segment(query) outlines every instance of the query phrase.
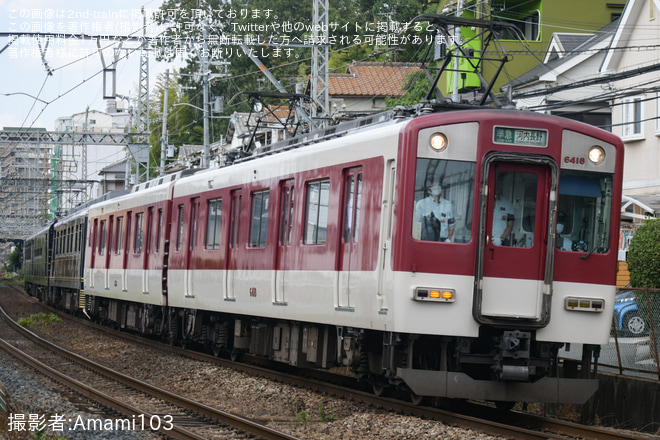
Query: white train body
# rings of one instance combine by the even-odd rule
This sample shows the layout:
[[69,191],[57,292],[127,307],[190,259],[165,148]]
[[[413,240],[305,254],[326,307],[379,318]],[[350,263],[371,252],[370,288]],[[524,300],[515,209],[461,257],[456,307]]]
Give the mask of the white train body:
[[[584,402],[597,387],[593,369],[600,344],[607,343],[613,308],[623,146],[615,136],[586,125],[554,117],[501,110],[466,110],[356,124],[344,130],[339,128],[267,148],[250,158],[228,166],[140,185],[134,193],[90,206],[84,272],[86,311],[102,320],[185,343],[194,342],[234,354],[247,352],[296,365],[324,367],[344,365],[376,387],[407,387],[414,396],[440,396],[508,401]],[[557,351],[566,343],[584,344],[584,361],[581,365],[557,360]],[[510,230],[501,232],[499,220]]]

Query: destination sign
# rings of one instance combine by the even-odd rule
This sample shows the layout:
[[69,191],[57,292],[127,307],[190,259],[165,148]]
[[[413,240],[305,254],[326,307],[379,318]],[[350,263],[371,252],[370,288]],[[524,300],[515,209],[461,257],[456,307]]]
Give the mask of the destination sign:
[[545,130],[521,129],[520,128],[502,127],[494,126],[493,143],[527,146],[545,148],[548,144],[548,132]]

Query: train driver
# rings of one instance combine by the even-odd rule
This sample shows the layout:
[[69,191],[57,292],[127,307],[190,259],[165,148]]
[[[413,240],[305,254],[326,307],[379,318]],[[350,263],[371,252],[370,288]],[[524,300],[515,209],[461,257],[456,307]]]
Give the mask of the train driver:
[[512,203],[507,198],[503,196],[503,177],[501,174],[497,176],[495,188],[495,197],[492,230],[492,243],[496,246],[511,246],[511,234],[513,227],[515,218]]
[[556,245],[557,249],[568,251],[572,250],[572,240],[566,235],[562,234],[567,230],[566,226],[570,224],[568,216],[564,211],[559,211],[557,218],[557,223],[556,230],[557,234],[556,239]]
[[453,206],[451,202],[441,197],[442,193],[442,187],[440,181],[434,179],[432,183],[427,189],[428,196],[418,201],[416,205],[414,219],[414,223],[421,225],[421,229],[420,240],[433,241],[451,242],[455,227],[455,221],[454,217]]

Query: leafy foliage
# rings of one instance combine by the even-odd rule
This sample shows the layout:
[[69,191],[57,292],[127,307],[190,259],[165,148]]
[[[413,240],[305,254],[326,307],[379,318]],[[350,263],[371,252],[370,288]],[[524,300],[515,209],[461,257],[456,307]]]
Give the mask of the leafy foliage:
[[[309,42],[313,3],[293,0],[237,0],[230,3],[219,0],[203,0],[183,2],[176,0],[164,0],[155,18],[156,23],[166,29],[156,41],[156,58],[166,61],[183,58],[186,63],[175,80],[184,92],[169,91],[168,101],[170,106],[177,102],[184,102],[196,107],[203,107],[202,88],[200,82],[200,53],[206,48],[200,43],[206,36],[210,73],[227,74],[210,82],[210,97],[224,97],[226,115],[236,111],[247,111],[250,105],[245,99],[232,100],[239,92],[253,90],[276,91],[275,85],[271,84],[238,44],[213,44],[225,37],[244,41],[250,33],[266,41],[288,35],[290,41]],[[422,0],[348,0],[340,2],[330,2],[328,14],[332,29],[329,64],[332,71],[340,73],[353,61],[412,61],[420,57],[420,45],[396,46],[396,51],[383,50],[383,46],[363,43],[365,35],[372,33],[376,23],[405,23],[434,6]],[[287,91],[294,92],[296,84],[306,85],[309,78],[312,52],[310,46],[268,45],[253,45],[247,45]],[[202,144],[203,112],[190,107],[180,106],[174,111],[170,109],[167,121],[171,144],[178,146],[184,143]],[[161,116],[164,89],[162,77],[153,93],[151,108],[155,113],[151,126],[152,165],[157,166],[160,159]],[[210,142],[218,141],[226,132],[228,119],[211,119]],[[245,32],[243,26],[267,25],[266,32]],[[303,24],[299,27],[285,28],[286,24]]]
[[637,287],[660,288],[660,219],[654,219],[647,222],[637,229],[631,241],[627,257],[628,267],[630,274],[630,282],[632,287]]

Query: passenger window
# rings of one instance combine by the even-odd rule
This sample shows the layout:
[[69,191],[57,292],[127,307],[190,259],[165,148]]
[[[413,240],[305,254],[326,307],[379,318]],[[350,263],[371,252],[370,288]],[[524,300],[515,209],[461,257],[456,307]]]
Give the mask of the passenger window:
[[137,213],[136,218],[135,226],[134,253],[138,254],[142,252],[143,238],[143,225],[144,213]]
[[266,190],[252,193],[251,219],[250,230],[250,240],[249,245],[252,247],[265,247],[267,240],[267,232],[269,209],[269,191]]
[[206,249],[218,249],[220,242],[221,213],[222,209],[222,199],[208,200],[207,210],[206,233]]
[[183,238],[184,216],[184,205],[179,205],[178,208],[177,234],[176,239],[176,249],[177,251],[181,250],[182,242]]
[[327,228],[330,184],[330,180],[324,180],[307,184],[306,191],[306,214],[304,240],[304,244],[325,244],[327,237]]
[[294,195],[294,180],[290,180],[282,183],[282,205],[280,213],[280,231],[279,244],[283,246],[287,246],[291,244],[291,238],[293,226]]

